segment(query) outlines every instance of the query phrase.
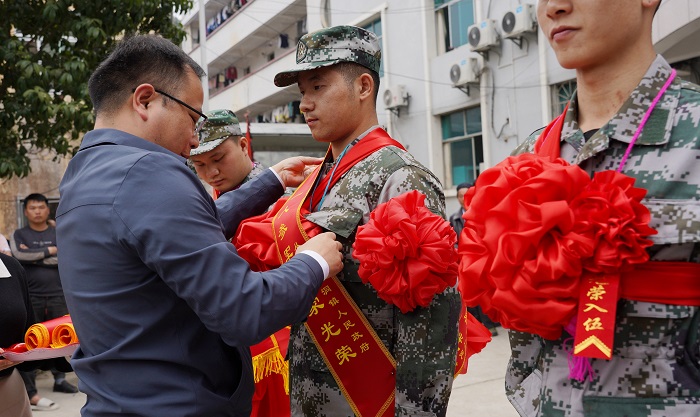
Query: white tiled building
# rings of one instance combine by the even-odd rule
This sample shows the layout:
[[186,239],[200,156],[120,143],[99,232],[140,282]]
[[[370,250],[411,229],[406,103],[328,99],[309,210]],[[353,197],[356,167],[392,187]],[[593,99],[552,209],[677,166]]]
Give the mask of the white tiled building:
[[[277,88],[272,81],[275,73],[295,65],[295,44],[302,34],[330,25],[349,24],[366,27],[380,36],[383,56],[378,107],[380,120],[389,132],[441,178],[448,197],[454,197],[454,184],[475,179],[479,172],[505,158],[515,146],[533,131],[547,123],[561,108],[575,87],[573,72],[560,67],[542,34],[533,30],[530,6],[536,6],[536,0],[308,0],[199,0],[182,19],[189,35],[182,48],[206,69],[210,77],[205,88],[205,109],[230,108],[241,118],[249,112],[256,159],[269,163],[289,154],[321,154],[326,147],[314,142],[298,110],[299,93],[297,87]],[[700,0],[664,0],[656,17],[653,36],[658,51],[679,70],[679,75],[697,82],[700,77]],[[448,212],[456,208],[455,198],[448,198]],[[393,108],[385,109],[385,100]]]

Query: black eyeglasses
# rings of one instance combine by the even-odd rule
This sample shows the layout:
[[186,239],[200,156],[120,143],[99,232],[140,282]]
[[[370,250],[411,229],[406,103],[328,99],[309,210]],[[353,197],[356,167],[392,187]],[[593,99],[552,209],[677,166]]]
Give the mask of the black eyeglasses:
[[196,114],[200,116],[197,122],[195,123],[194,134],[197,136],[201,128],[208,118],[206,115],[179,99],[173,96],[158,89],[153,89],[157,92],[171,99],[190,110]]
[[[194,131],[194,135],[198,135],[198,134],[202,127],[204,123],[208,120],[207,116],[186,103],[175,97],[158,89],[153,88],[156,92],[169,98],[200,116],[195,125]],[[132,93],[134,93],[136,89],[132,89]]]

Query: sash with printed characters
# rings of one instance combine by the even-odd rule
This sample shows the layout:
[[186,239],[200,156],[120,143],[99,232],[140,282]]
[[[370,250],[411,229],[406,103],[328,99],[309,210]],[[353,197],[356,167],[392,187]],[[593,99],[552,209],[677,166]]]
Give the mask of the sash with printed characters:
[[[337,278],[333,277],[324,281],[316,297],[305,325],[325,362],[354,413],[359,416],[394,416],[395,378],[395,361],[364,316]],[[304,207],[312,187],[320,172],[320,167],[305,180],[274,217],[272,223],[275,242],[281,263],[288,262],[294,255],[298,247],[310,238],[304,226],[309,224],[303,217],[309,211]],[[339,163],[334,178],[334,182],[358,162],[382,147],[392,145],[404,149],[401,145],[392,139],[381,129],[375,129],[351,148]],[[317,194],[324,191],[329,176],[325,176],[316,187]],[[367,369],[372,369],[372,378],[367,377]],[[319,195],[313,200],[320,201]]]

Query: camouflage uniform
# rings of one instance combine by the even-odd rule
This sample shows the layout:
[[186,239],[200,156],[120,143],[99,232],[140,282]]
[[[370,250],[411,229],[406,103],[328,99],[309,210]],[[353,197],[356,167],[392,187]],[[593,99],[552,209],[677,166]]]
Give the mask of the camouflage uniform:
[[[358,275],[359,262],[351,256],[356,228],[369,220],[369,214],[379,204],[411,190],[418,190],[426,195],[426,205],[433,212],[444,216],[444,199],[439,180],[408,153],[394,147],[386,147],[369,156],[346,173],[328,193],[321,208],[307,217],[310,221],[336,233],[343,246],[344,270],[337,276],[397,362],[396,385],[396,416],[444,416],[452,386],[456,355],[460,301],[455,289],[451,288],[435,296],[430,306],[405,314],[379,298],[371,285],[362,283]],[[319,416],[354,416],[303,324],[293,325],[290,346],[290,394],[292,398],[292,415]],[[372,370],[367,370],[367,376],[371,378]]]
[[[445,217],[444,198],[439,180],[408,153],[390,145],[377,151],[355,165],[328,192],[320,208],[307,216],[308,220],[336,233],[338,241],[343,244],[344,268],[338,278],[397,362],[395,416],[444,416],[451,390],[456,359],[460,300],[455,288],[450,288],[435,297],[430,305],[406,314],[379,298],[372,286],[363,284],[358,275],[359,263],[351,255],[357,227],[369,221],[370,212],[383,202],[412,190],[417,190],[426,195],[426,205],[433,212]],[[293,416],[342,417],[354,414],[302,323],[292,327],[289,353],[290,367],[290,392]],[[351,26],[337,26],[310,33],[301,38],[297,47],[297,64],[293,69],[275,75],[275,85],[285,86],[297,82],[298,72],[332,65],[342,62],[355,62],[378,73],[381,54],[377,37],[364,29]],[[373,370],[366,369],[366,376],[371,379]]]
[[[528,333],[510,331],[512,354],[506,378],[507,397],[522,416],[656,416],[698,417],[700,413],[700,308],[634,301],[622,299],[618,304],[613,356],[609,361],[597,359],[591,361],[595,374],[593,381],[581,382],[569,379],[567,359],[572,342],[565,342],[567,333],[558,341],[549,341]],[[656,243],[649,251],[653,261],[700,262],[700,87],[676,78],[655,108],[624,167],[623,173],[636,179],[635,185],[649,190],[643,203],[652,211],[651,226],[659,232],[650,238]],[[629,143],[649,105],[669,77],[671,68],[659,55],[634,91],[615,116],[586,141],[577,123],[576,97],[572,97],[563,128],[561,157],[591,173],[617,169]],[[532,152],[539,130],[529,137],[514,153]],[[659,291],[663,290],[663,277],[659,277]]]
[[261,174],[266,169],[261,163],[257,162],[253,162],[253,165],[251,171],[237,187],[237,188]]

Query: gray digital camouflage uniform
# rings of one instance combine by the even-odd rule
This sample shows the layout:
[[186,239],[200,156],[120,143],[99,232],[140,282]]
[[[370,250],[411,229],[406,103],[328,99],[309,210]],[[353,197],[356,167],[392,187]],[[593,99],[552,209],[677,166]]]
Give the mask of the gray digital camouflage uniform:
[[[556,341],[547,341],[535,335],[510,331],[512,354],[506,378],[507,396],[521,416],[571,416],[700,417],[700,308],[623,300],[618,305],[613,357],[610,361],[595,359],[591,361],[596,374],[593,381],[579,382],[568,378],[567,352],[563,342],[567,335]],[[624,167],[623,173],[636,179],[635,186],[649,190],[644,203],[652,212],[651,224],[659,233],[651,237],[655,244],[649,251],[653,261],[700,262],[700,87],[676,78],[655,108]],[[628,145],[649,105],[669,77],[671,68],[659,55],[620,111],[587,141],[577,124],[576,98],[572,98],[562,133],[562,158],[577,164],[590,173],[617,169]],[[514,153],[532,152],[539,130],[529,137]],[[659,291],[663,291],[664,278],[659,276]]]
[[[450,288],[435,297],[430,306],[405,314],[379,298],[371,286],[362,283],[357,273],[359,264],[351,255],[356,228],[369,220],[369,213],[379,204],[411,190],[418,190],[426,195],[426,205],[431,211],[444,217],[444,198],[439,180],[428,170],[417,162],[412,155],[391,145],[378,151],[359,163],[343,176],[327,195],[320,210],[308,215],[309,220],[337,234],[338,240],[342,242],[345,259],[344,269],[338,277],[397,362],[395,416],[444,416],[451,390],[456,357],[460,300],[455,288]],[[303,323],[293,326],[289,349],[290,369],[290,395],[292,399],[292,416],[337,417],[354,415],[308,334]],[[372,369],[367,369],[367,378],[372,378]]]

